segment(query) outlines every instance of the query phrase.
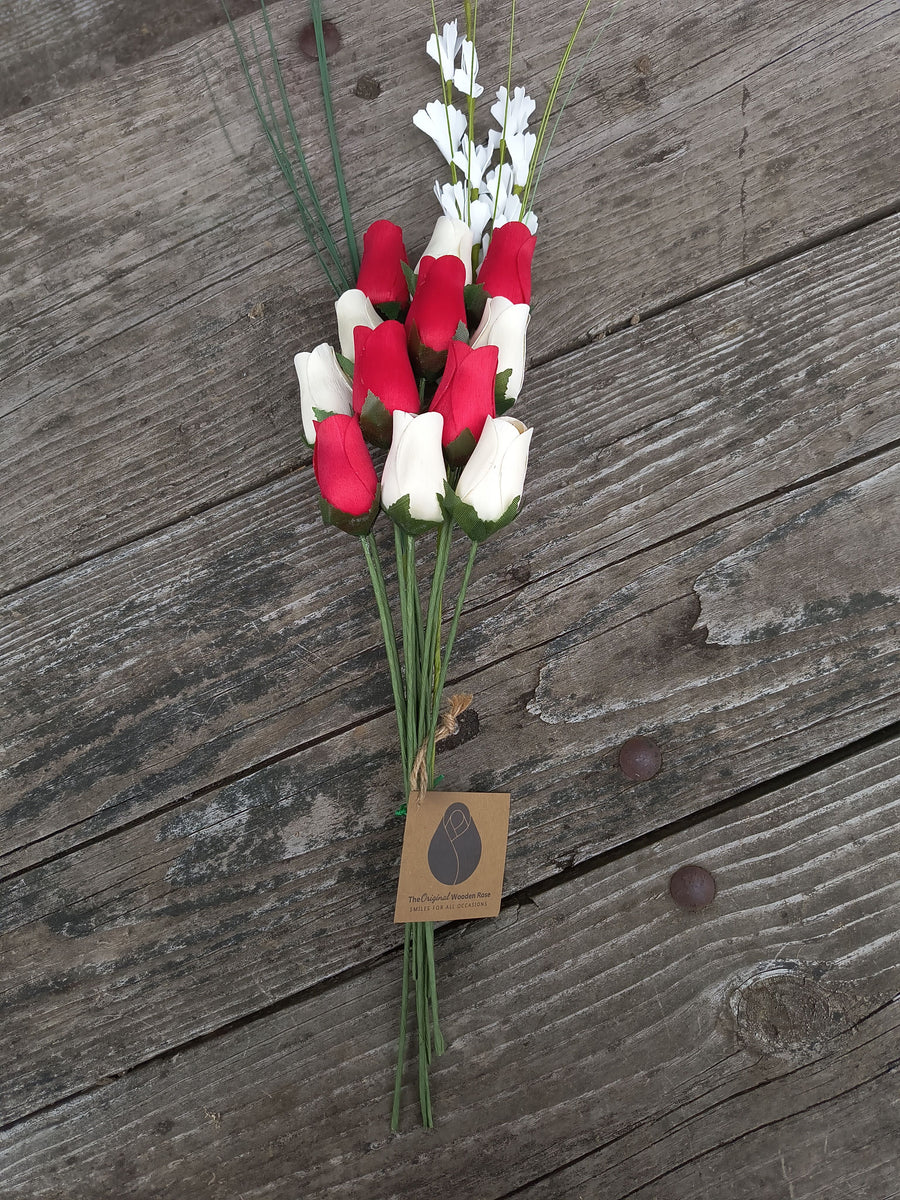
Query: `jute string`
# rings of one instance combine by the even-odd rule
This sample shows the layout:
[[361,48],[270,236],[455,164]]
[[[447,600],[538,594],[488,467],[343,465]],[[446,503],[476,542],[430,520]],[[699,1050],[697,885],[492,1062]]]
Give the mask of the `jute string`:
[[[473,699],[472,694],[455,694],[450,697],[446,710],[442,713],[434,735],[435,744],[454,734],[458,730],[457,717],[469,707]],[[429,740],[427,737],[419,747],[410,772],[410,798],[415,797],[416,806],[421,805],[428,788],[428,767],[427,760]]]

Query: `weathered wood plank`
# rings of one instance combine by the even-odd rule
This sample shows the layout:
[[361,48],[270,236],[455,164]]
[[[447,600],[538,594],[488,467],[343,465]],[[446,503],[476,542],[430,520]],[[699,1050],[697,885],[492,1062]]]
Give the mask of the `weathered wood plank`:
[[[123,66],[134,64],[189,37],[194,37],[226,21],[219,0],[158,0],[151,7],[137,0],[46,0],[37,5],[26,0],[6,0],[0,9],[0,116],[44,102],[98,77],[107,77]],[[255,0],[229,0],[231,15],[238,17],[259,7]]]
[[[489,1200],[522,1192],[534,1200],[580,1195],[615,1200],[635,1195],[680,1198],[679,1183],[703,1183],[701,1194],[744,1197],[735,1180],[716,1191],[709,1176],[737,1143],[737,1164],[761,1196],[787,1186],[803,1148],[790,1131],[833,1129],[837,1153],[820,1152],[820,1191],[795,1191],[795,1196],[854,1194],[839,1185],[889,1179],[888,1158],[896,1139],[898,943],[897,821],[900,744],[896,738],[770,795],[533,895],[524,895],[495,922],[476,922],[441,931],[437,941],[449,1051],[433,1071],[439,1128],[416,1131],[411,1084],[403,1114],[408,1133],[392,1138],[387,1131],[397,999],[397,959],[162,1060],[157,1060],[0,1134],[0,1181],[8,1197],[183,1197],[186,1187],[198,1200],[297,1194],[311,1197],[401,1197],[439,1189],[457,1200]],[[675,908],[666,892],[669,874],[684,862],[700,862],[717,876],[718,894],[711,908],[692,914]],[[752,1177],[740,1148],[747,1138],[787,1148],[787,1156],[755,1157]]]
[[[231,164],[191,53],[163,56],[78,95],[9,120],[2,162],[5,363],[2,393],[5,492],[0,499],[0,522],[17,533],[6,542],[1,576],[7,588],[96,553],[305,462],[289,354],[329,334],[329,299],[290,223],[255,179],[266,162],[249,120],[225,34],[208,37],[202,47],[233,140],[248,160]],[[572,111],[566,143],[554,149],[537,280],[533,348],[542,359],[605,325],[657,306],[898,202],[897,183],[886,147],[893,144],[891,48],[898,18],[890,4],[743,4],[722,0],[699,17],[650,1],[618,9]],[[369,7],[346,28],[342,64],[336,63],[337,101],[359,221],[388,213],[404,223],[412,246],[421,244],[433,217],[425,188],[410,187],[408,163],[423,161],[423,146],[406,118],[430,91],[427,61],[409,30],[422,20],[418,9]],[[529,79],[547,80],[556,54],[540,21],[524,21],[521,54]],[[311,69],[291,49],[295,17],[276,5],[290,83],[297,96],[310,92]],[[362,101],[352,88],[360,73],[374,74],[385,86],[377,101]],[[65,189],[46,187],[46,146],[52,138]],[[503,30],[486,24],[486,63]],[[565,222],[554,218],[553,194],[567,197]],[[562,26],[579,5],[567,0],[557,15]],[[322,165],[323,143],[314,138],[313,163]]]
[[[695,581],[725,550],[701,531],[724,514],[870,454],[900,434],[893,398],[900,222],[891,220],[653,320],[536,371],[522,411],[540,426],[525,518],[485,548],[457,661],[465,669],[563,636],[606,595],[634,613],[684,596],[683,608],[657,620],[683,645],[696,618]],[[0,629],[6,687],[1,696],[4,785],[0,796],[6,871],[22,867],[370,717],[388,702],[387,682],[356,548],[319,526],[311,476],[306,471],[4,601]],[[738,519],[729,538],[735,552],[767,532],[768,510],[748,525]],[[805,495],[778,512],[784,522],[814,502]],[[669,543],[691,528],[700,530],[674,552]],[[842,488],[826,486],[810,495],[824,499]],[[560,602],[565,586],[578,582],[570,600]],[[627,649],[615,669],[628,675]],[[871,569],[892,559],[879,551]]]
[[[866,1036],[881,1043],[874,1067],[867,1044],[863,1064],[851,1062],[852,1050],[845,1050],[814,1071],[803,1070],[793,1084],[786,1077],[764,1088],[772,1108],[760,1107],[758,1128],[731,1127],[718,1132],[719,1146],[707,1138],[673,1154],[669,1138],[657,1150],[656,1175],[624,1194],[616,1178],[618,1171],[591,1154],[584,1162],[552,1173],[545,1182],[515,1190],[516,1200],[597,1200],[627,1195],[634,1200],[745,1200],[749,1197],[787,1196],[792,1200],[841,1200],[845,1197],[896,1199],[899,1193],[896,1142],[900,1119],[900,1106],[896,1086],[897,1059],[887,1061],[898,1045],[896,1014],[883,1020],[864,1019]],[[802,1000],[815,1002],[800,986]],[[714,1122],[720,1113],[715,1109],[708,1115]]]
[[[401,832],[393,813],[399,797],[393,718],[388,715],[318,742],[255,774],[7,881],[1,898],[7,1002],[3,1037],[18,1066],[4,1091],[2,1112],[8,1119],[274,1002],[389,950],[398,936],[391,922]],[[826,480],[741,517],[700,540],[681,539],[662,563],[628,575],[621,586],[594,576],[535,601],[534,624],[546,630],[551,609],[567,630],[554,642],[541,641],[468,674],[481,724],[477,736],[441,755],[440,768],[450,786],[479,791],[510,790],[515,798],[506,888],[512,892],[552,877],[562,869],[841,746],[899,717],[900,604],[832,606],[826,619],[775,626],[764,641],[719,646],[690,628],[702,616],[689,580],[735,558],[734,546],[780,534],[788,558],[821,513],[841,504],[860,541],[873,533],[867,497],[883,488],[897,497],[900,469],[895,464],[869,478],[862,466],[846,473],[859,479]],[[630,785],[616,769],[617,746],[634,732],[649,732],[662,747],[665,768],[649,783]],[[467,633],[464,650],[473,663],[488,628],[499,640],[516,619],[500,617]],[[775,589],[782,564],[772,557],[768,579]]]

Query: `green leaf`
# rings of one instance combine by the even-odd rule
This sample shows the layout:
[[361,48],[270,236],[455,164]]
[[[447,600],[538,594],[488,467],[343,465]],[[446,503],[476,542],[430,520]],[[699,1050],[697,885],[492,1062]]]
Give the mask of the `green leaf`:
[[445,456],[448,463],[455,467],[461,467],[465,465],[475,448],[476,440],[470,429],[465,428],[454,440],[445,447]]
[[[507,398],[507,391],[512,375],[512,368],[508,368],[503,371],[498,373],[495,379],[495,386],[494,390],[495,398],[495,405],[498,415],[503,411],[512,406],[514,398]],[[508,401],[503,409],[500,407],[507,399]]]
[[456,331],[453,336],[453,340],[459,341],[468,344],[469,340],[469,333],[467,324],[463,322],[460,322],[457,327]]
[[388,301],[375,306],[377,312],[381,315],[384,320],[399,320],[405,307],[400,302],[394,301]]
[[360,424],[365,438],[372,444],[381,448],[386,449],[390,446],[393,426],[392,415],[385,407],[380,399],[370,390],[360,412]]
[[415,321],[412,321],[408,331],[408,347],[411,361],[417,375],[433,381],[439,378],[444,369],[447,359],[447,350],[437,351],[425,345],[421,340]]
[[450,487],[449,483],[445,483],[445,492],[442,501],[442,508],[473,542],[479,543],[511,522],[516,516],[520,508],[521,497],[515,498],[497,521],[486,521],[481,518],[473,507],[463,502]]
[[318,408],[314,406],[313,409],[313,417],[316,422],[320,422],[325,421],[328,417],[335,415],[331,410]]
[[477,329],[483,315],[487,299],[487,294],[483,286],[477,283],[471,283],[464,288],[464,300],[468,324],[473,329]]
[[347,533],[357,536],[363,536],[370,531],[380,509],[380,485],[376,491],[375,498],[372,506],[366,513],[358,515],[348,514],[334,507],[321,495],[319,499],[320,510],[323,521],[326,526],[333,526]]
[[384,509],[390,520],[407,532],[410,536],[416,537],[435,530],[441,526],[441,520],[432,522],[414,518],[410,514],[410,497],[407,493],[391,506]]
[[354,373],[354,361],[335,351],[335,356],[341,368],[350,380],[352,381]]
[[409,290],[410,298],[414,296],[418,280],[418,277],[414,270],[405,262],[401,262],[401,267]]

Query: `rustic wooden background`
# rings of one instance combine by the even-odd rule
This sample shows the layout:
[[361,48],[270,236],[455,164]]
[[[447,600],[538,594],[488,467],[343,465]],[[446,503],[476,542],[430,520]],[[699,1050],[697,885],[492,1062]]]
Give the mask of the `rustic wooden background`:
[[[271,172],[215,1],[3,0],[0,4],[0,419],[2,1108],[0,1194],[7,1200],[446,1197],[450,1200],[895,1200],[899,1195],[900,839],[898,290],[900,286],[900,12],[895,1],[624,0],[582,78],[542,186],[530,373],[519,409],[537,429],[524,516],[484,548],[450,679],[475,693],[474,715],[439,761],[448,786],[514,794],[505,900],[500,919],[445,927],[436,936],[448,1052],[433,1072],[438,1128],[418,1130],[412,1071],[399,1136],[387,1133],[400,963],[391,914],[401,836],[390,689],[356,544],[319,524],[290,356],[332,334],[331,299]],[[390,216],[420,249],[436,215],[429,184],[439,164],[409,118],[436,87],[423,47],[431,13],[418,4],[332,6],[343,42],[330,61],[356,222]],[[517,76],[543,96],[578,3],[519,0]],[[271,7],[289,86],[306,125],[314,168],[328,166],[313,63],[296,46],[305,6],[280,0]],[[717,899],[698,913],[674,905],[667,881],[684,863],[701,863],[717,878]],[[650,782],[630,783],[618,769],[619,744],[638,733],[658,742],[664,766]],[[496,78],[508,13],[485,5],[479,23],[483,77]],[[246,33],[253,2],[234,6]]]

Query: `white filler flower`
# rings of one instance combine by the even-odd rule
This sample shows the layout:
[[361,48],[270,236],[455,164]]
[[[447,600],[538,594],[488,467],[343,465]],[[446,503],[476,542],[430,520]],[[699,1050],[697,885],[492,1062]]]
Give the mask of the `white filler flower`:
[[452,105],[446,105],[440,101],[430,101],[424,109],[418,110],[413,117],[413,124],[432,139],[448,163],[452,161],[468,125],[466,115]]
[[455,72],[453,76],[453,84],[462,94],[468,97],[477,98],[483,94],[484,88],[476,82],[479,68],[477,53],[473,42],[465,38],[462,43],[461,65]]
[[443,81],[447,83],[453,82],[457,56],[464,39],[458,32],[458,25],[457,20],[449,23],[445,22],[440,39],[433,32],[428,41],[426,47],[427,54],[439,65]]

